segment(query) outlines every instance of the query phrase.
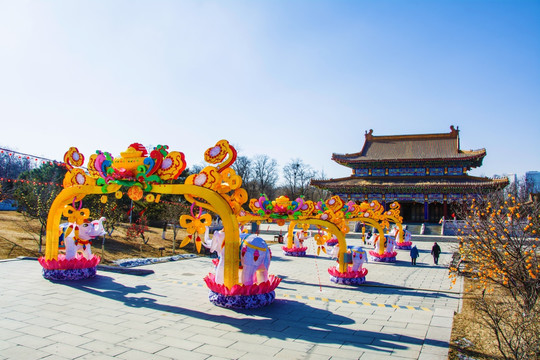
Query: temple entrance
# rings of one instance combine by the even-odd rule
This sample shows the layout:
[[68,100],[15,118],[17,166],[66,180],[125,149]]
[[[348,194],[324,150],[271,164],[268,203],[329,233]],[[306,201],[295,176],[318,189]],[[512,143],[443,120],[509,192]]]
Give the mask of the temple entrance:
[[403,223],[420,223],[424,222],[424,205],[419,203],[413,202],[402,202],[401,205],[401,212],[403,219]]
[[443,204],[437,203],[432,203],[428,205],[428,221],[431,223],[438,223],[444,214]]

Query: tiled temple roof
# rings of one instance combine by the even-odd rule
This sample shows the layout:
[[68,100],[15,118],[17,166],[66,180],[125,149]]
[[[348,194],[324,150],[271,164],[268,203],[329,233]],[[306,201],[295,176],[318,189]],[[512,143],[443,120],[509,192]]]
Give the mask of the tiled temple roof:
[[367,177],[361,177],[353,176],[344,178],[325,180],[312,180],[310,185],[320,188],[329,190],[333,192],[358,193],[379,193],[410,192],[431,193],[435,192],[446,193],[456,192],[471,193],[483,193],[487,191],[491,191],[505,187],[509,181],[507,178],[497,179],[493,179],[482,177],[475,177],[467,175],[462,175],[458,176],[444,176],[432,177],[428,176],[400,177],[375,177],[371,176]]
[[465,151],[460,149],[459,140],[459,130],[451,126],[451,133],[407,135],[387,136],[372,136],[373,130],[366,132],[364,146],[360,152],[351,154],[333,154],[331,159],[345,166],[355,167],[360,164],[385,163],[399,163],[444,161],[457,162],[465,162],[464,166],[480,166],[483,158],[486,154],[486,149]]

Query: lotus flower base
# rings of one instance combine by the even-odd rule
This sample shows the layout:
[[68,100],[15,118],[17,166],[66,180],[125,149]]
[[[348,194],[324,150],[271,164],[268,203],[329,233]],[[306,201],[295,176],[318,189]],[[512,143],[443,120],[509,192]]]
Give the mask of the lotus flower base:
[[275,290],[265,294],[247,295],[225,295],[214,292],[211,289],[209,292],[209,298],[210,302],[217,306],[234,309],[251,309],[260,308],[266,306],[270,304],[274,301],[275,297]]
[[57,281],[70,280],[80,280],[90,278],[96,276],[96,268],[100,261],[100,256],[93,256],[88,259],[79,254],[76,258],[67,260],[63,254],[59,254],[57,259],[47,260],[42,256],[38,260],[43,268],[43,277],[49,280]]
[[329,281],[331,281],[338,284],[351,285],[360,285],[365,283],[366,281],[365,277],[353,278],[344,278],[331,276]]
[[292,248],[289,248],[285,246],[282,247],[284,254],[284,255],[289,256],[302,257],[306,256],[307,247],[302,247],[298,248],[293,246]]
[[397,249],[406,250],[410,250],[412,246],[412,242],[408,241],[406,241],[401,243],[397,242],[396,243],[395,245]]
[[336,246],[334,245],[338,244],[338,240],[336,239],[332,239],[325,242],[326,246]]
[[247,285],[236,285],[229,289],[223,284],[215,283],[215,274],[210,274],[203,278],[210,290],[209,295],[210,302],[217,306],[236,309],[250,309],[262,307],[271,304],[275,298],[275,294],[274,289],[281,283],[281,279],[270,274],[268,281],[259,284]]
[[382,254],[380,254],[374,251],[369,251],[370,259],[370,261],[379,262],[388,262],[393,263],[391,262],[396,262],[396,258],[397,252],[393,252],[389,253],[390,252],[385,252]]
[[328,271],[330,275],[330,280],[335,283],[349,285],[360,285],[366,282],[365,278],[368,272],[367,268],[363,268],[359,271],[349,271],[341,273],[334,267],[329,267]]

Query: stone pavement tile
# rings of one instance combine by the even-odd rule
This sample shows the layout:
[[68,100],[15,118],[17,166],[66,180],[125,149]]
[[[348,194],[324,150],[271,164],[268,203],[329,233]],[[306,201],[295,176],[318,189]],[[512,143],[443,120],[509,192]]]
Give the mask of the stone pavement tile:
[[410,358],[405,358],[388,354],[382,354],[370,352],[364,352],[359,358],[359,360],[385,360],[389,359],[394,360],[410,360]]
[[247,353],[244,355],[237,359],[240,360],[275,360],[276,358],[272,356],[262,355],[264,354],[258,354],[256,358],[254,358],[253,354],[249,353]]
[[219,354],[219,356],[228,359],[236,359],[248,353],[248,349],[239,350],[231,348],[222,347],[213,345],[204,345],[193,350],[193,352],[204,354],[211,355]]
[[445,308],[436,308],[434,312],[434,316],[442,317],[453,318],[455,313],[455,311],[451,309]]
[[[68,360],[71,358],[53,354],[52,354],[40,359],[41,360]],[[78,359],[82,359],[85,357],[80,357],[82,358],[78,358]],[[90,355],[85,355],[87,356],[91,355],[89,354]]]
[[103,341],[95,340],[88,343],[83,344],[79,347],[89,350],[93,353],[98,353],[113,357],[130,350],[131,349],[114,344],[105,342]]
[[125,322],[127,323],[122,323],[122,326],[117,333],[119,335],[123,336],[127,338],[141,338],[145,336],[148,332],[139,329],[129,328],[130,322]]
[[265,328],[266,329],[279,332],[283,332],[284,330],[289,328],[291,327],[295,327],[299,324],[298,323],[290,321],[280,319],[266,325]]
[[89,324],[86,326],[90,329],[94,331],[96,330],[111,333],[117,333],[128,329],[122,326],[102,322],[98,322],[96,321],[95,323]]
[[3,314],[6,318],[16,320],[23,321],[39,316],[39,304],[38,307],[32,307],[24,305],[18,305],[16,306],[10,306],[8,311],[4,312]]
[[283,349],[290,349],[302,352],[308,352],[313,346],[313,344],[306,344],[298,342],[289,341],[277,339],[270,339],[263,343],[263,345]]
[[431,322],[432,317],[432,313],[428,313],[418,312],[417,316],[416,316],[412,318],[407,322],[410,324],[414,324],[429,325]]
[[433,316],[430,325],[431,326],[439,327],[452,328],[453,320],[453,318],[449,317],[445,317]]
[[91,352],[86,349],[79,347],[72,346],[67,344],[59,343],[54,343],[54,344],[41,348],[40,350],[48,353],[63,356],[68,356],[74,358],[76,358],[87,354]]
[[195,326],[191,326],[187,328],[190,332],[207,336],[220,337],[227,333],[226,331],[216,329],[211,327]]
[[23,334],[25,335],[18,336],[7,341],[10,343],[20,345],[30,348],[35,349],[39,349],[51,345],[55,343],[55,341],[51,339],[33,335]]
[[108,343],[115,344],[129,339],[129,336],[121,335],[118,330],[115,333],[114,329],[99,329],[86,334],[84,336],[90,339],[101,341]]
[[421,353],[417,359],[418,360],[447,360],[449,356],[445,355],[439,355],[428,353]]
[[337,348],[328,346],[326,345],[315,345],[310,353],[330,356],[331,358],[338,357],[350,359],[354,359],[359,357],[361,353],[357,350],[346,349],[342,348]]
[[189,360],[201,360],[208,359],[210,355],[206,354],[198,353],[191,351],[179,348],[172,347],[168,347],[152,355],[148,359],[153,359],[153,356],[158,356],[166,358],[176,359]]
[[281,349],[275,356],[274,354],[274,359],[296,359],[301,360],[309,358],[310,359],[319,360],[327,360],[331,357],[328,356],[315,354],[309,354],[310,358],[306,352],[290,349]]
[[251,348],[252,346],[264,343],[268,340],[268,338],[263,336],[250,336],[247,334],[240,332],[231,332],[222,336],[222,338],[232,340]]
[[429,344],[431,340],[432,341],[436,341],[438,346],[439,343],[448,343],[450,339],[451,335],[451,328],[431,327],[430,327],[427,332],[426,336],[426,340],[425,342]]
[[143,338],[141,339],[131,339],[118,343],[118,345],[128,348],[142,351],[148,353],[154,353],[163,349],[168,346],[155,342],[149,341]]
[[[405,332],[405,327],[396,327],[394,326],[395,324],[389,324],[388,326],[384,326],[381,330],[381,333],[388,334],[401,334]],[[397,324],[397,325],[401,325],[399,324]]]
[[319,344],[334,348],[340,348],[343,343],[345,342],[337,340],[333,339],[332,340],[321,338],[322,339],[314,338],[310,338],[310,337],[303,334],[297,338],[291,341],[295,342],[312,345]]
[[47,327],[54,327],[63,324],[63,321],[57,319],[53,319],[47,318],[40,316],[36,316],[31,319],[25,321],[25,323],[33,325],[35,325]]
[[151,322],[145,323],[134,321],[129,321],[125,322],[118,324],[118,325],[129,328],[129,329],[134,330],[139,330],[146,333],[151,332],[161,327],[162,326],[157,323]]
[[38,350],[30,348],[20,345],[15,345],[8,348],[2,350],[2,352],[0,355],[4,359],[9,359],[18,360],[22,359],[26,360],[41,359],[51,354],[42,350]]
[[212,328],[214,328],[218,330],[220,330],[228,332],[240,332],[243,330],[237,326],[236,326],[229,324],[223,323],[219,323]]
[[93,341],[94,339],[84,336],[77,335],[68,333],[62,333],[60,334],[56,334],[48,337],[47,339],[52,341],[59,342],[70,345],[75,346],[79,346],[86,343]]
[[422,347],[421,354],[422,354],[442,355],[447,356],[448,352],[449,349],[448,344],[441,343],[440,345],[434,346],[436,345],[432,345],[424,344]]
[[0,331],[5,330],[17,330],[28,326],[28,324],[24,322],[16,320],[8,319],[2,319],[2,326],[0,329]]
[[406,328],[407,330],[412,329],[419,330],[423,330],[427,332],[428,327],[429,329],[429,324],[424,324],[412,323],[408,323]]
[[0,341],[6,341],[13,338],[23,335],[23,334],[15,330],[5,329],[0,328]]
[[128,360],[146,360],[150,359],[155,360],[161,360],[170,359],[170,357],[168,356],[164,356],[156,354],[147,353],[142,351],[136,350],[129,350],[116,356],[115,358],[118,358]]
[[401,337],[406,340],[410,340],[413,343],[418,343],[418,340],[419,341],[423,342],[425,338],[427,332],[427,328],[425,329],[416,329],[408,328],[406,329],[405,329],[399,333],[400,337]]
[[21,333],[33,335],[38,336],[47,337],[61,332],[62,331],[50,329],[46,327],[42,326],[30,325],[28,325],[23,328],[18,328],[17,331]]
[[[368,359],[372,358],[377,359],[389,359],[391,354],[391,349],[383,348],[378,348],[366,346],[366,347],[361,348],[357,348],[357,351],[359,351],[359,353],[363,353],[358,357],[361,359]],[[376,356],[380,356],[379,358]]]
[[200,334],[197,334],[185,340],[190,341],[201,342],[208,345],[213,345],[223,347],[229,347],[235,343],[236,343],[236,341],[222,337],[218,337],[208,336]]
[[276,347],[268,346],[260,344],[254,345],[248,345],[242,342],[237,342],[230,346],[231,349],[242,351],[246,351],[246,349],[249,349],[249,353],[256,357],[259,355],[273,356],[282,350]]
[[14,343],[3,340],[0,340],[0,354],[1,356],[1,351],[10,347],[14,346]]
[[355,336],[357,333],[364,334],[372,332],[375,333],[379,333],[383,327],[382,325],[368,324],[362,324],[361,326],[360,324],[357,331],[355,331]]
[[421,349],[421,347],[420,347],[416,349],[394,349],[391,354],[392,359],[396,356],[404,358],[414,359],[418,359]]
[[52,329],[61,332],[78,335],[83,335],[87,333],[91,332],[94,330],[87,327],[71,324],[67,323],[63,323],[63,324],[53,327]]
[[395,328],[399,328],[404,329],[407,327],[408,323],[407,321],[401,320],[395,320],[391,318],[390,318],[386,326],[389,326]]
[[[92,360],[96,359],[103,360],[112,360],[116,359],[115,357],[99,353],[92,353],[78,358],[77,360]],[[49,360],[48,356],[46,359],[42,359],[45,360]]]

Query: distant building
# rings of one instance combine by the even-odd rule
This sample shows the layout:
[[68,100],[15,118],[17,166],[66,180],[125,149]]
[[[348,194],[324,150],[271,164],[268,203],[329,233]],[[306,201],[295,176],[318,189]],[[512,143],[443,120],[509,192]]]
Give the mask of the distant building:
[[364,145],[360,152],[351,154],[332,154],[332,160],[353,170],[350,177],[326,180],[312,180],[311,185],[329,191],[345,200],[364,201],[377,200],[385,205],[397,200],[401,205],[401,213],[405,222],[438,222],[443,216],[448,219],[452,216],[451,205],[459,204],[484,195],[495,190],[504,188],[509,182],[507,178],[497,179],[469,176],[466,171],[481,166],[486,153],[486,149],[474,150],[460,150],[459,129],[452,127],[449,133],[383,136],[373,136],[373,130],[366,132]]
[[527,190],[530,196],[531,200],[539,201],[540,197],[540,172],[536,171],[529,171],[531,172],[526,172],[525,177],[525,179]]

